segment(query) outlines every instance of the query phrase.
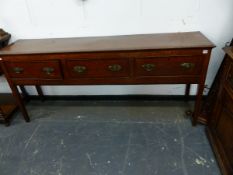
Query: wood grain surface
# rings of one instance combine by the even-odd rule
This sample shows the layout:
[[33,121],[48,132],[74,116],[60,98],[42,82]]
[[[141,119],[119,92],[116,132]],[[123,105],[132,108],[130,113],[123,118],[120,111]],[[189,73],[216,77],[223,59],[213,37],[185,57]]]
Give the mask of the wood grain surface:
[[165,49],[180,48],[178,49],[187,48],[211,48],[215,45],[207,39],[202,33],[198,32],[186,32],[184,33],[177,33],[155,34],[146,34],[118,36],[94,37],[70,38],[44,39],[35,39],[19,40],[5,48],[0,51],[0,55],[33,54],[51,53],[84,52],[112,51],[135,50],[144,50]]

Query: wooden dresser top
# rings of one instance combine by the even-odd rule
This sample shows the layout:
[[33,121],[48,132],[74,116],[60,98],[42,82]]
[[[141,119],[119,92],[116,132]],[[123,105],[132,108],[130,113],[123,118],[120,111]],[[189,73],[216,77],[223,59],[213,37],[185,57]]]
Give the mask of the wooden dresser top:
[[153,34],[125,35],[119,36],[93,37],[69,38],[45,39],[33,39],[19,40],[5,48],[0,51],[0,55],[9,55],[32,54],[58,53],[88,52],[116,51],[133,50],[143,50],[166,49],[173,49],[180,48],[178,49],[187,48],[213,48],[214,44],[207,39],[202,33],[198,32],[187,32],[183,33],[175,33]]

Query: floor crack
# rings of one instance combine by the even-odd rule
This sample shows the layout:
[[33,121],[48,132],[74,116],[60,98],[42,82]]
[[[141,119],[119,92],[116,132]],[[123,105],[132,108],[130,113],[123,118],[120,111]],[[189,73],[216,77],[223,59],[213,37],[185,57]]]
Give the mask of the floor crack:
[[184,153],[185,149],[184,138],[182,135],[182,131],[180,127],[180,122],[178,119],[177,126],[180,137],[181,152],[181,156],[180,154],[181,158],[181,166],[183,173],[183,175],[188,175],[188,173],[184,158]]
[[132,135],[131,131],[130,130],[128,141],[127,148],[124,160],[123,169],[122,170],[122,174],[126,173],[125,172],[125,170],[127,166],[128,163],[129,165],[128,161],[130,148]]
[[28,140],[25,145],[25,150],[27,148],[31,141],[34,136],[38,130],[40,126],[39,124],[35,129],[32,134]]

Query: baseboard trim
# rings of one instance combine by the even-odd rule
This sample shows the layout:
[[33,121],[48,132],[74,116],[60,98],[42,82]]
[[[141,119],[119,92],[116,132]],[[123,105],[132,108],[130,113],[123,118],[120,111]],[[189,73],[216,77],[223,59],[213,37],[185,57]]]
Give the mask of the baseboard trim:
[[[74,101],[75,100],[86,101],[93,100],[100,101],[104,100],[108,101],[115,100],[137,100],[156,101],[164,100],[183,101],[194,101],[196,96],[194,95],[192,95],[187,98],[186,96],[182,95],[45,95],[44,98],[46,100],[70,100]],[[5,97],[0,101],[4,101],[10,97],[12,99],[13,99],[11,94],[9,93],[0,93],[0,98],[3,97]],[[41,97],[40,97],[36,95],[30,95],[29,98],[31,100],[41,100]],[[202,97],[205,98],[206,96]]]
[[[186,96],[182,95],[76,95],[72,96],[68,95],[45,95],[44,98],[44,100],[70,100],[75,101],[73,100],[83,101],[87,101],[91,100],[100,101],[122,100],[122,101],[135,100],[156,101],[168,100],[179,101],[191,101],[195,100],[195,96],[190,96],[188,99]],[[41,100],[41,97],[34,95],[32,95],[28,97],[31,100]]]

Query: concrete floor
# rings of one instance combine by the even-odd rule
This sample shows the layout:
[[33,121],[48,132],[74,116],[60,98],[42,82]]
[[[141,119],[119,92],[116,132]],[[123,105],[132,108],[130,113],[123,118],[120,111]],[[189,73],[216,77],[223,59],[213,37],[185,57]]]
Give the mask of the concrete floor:
[[205,133],[204,126],[192,127],[189,119],[185,118],[184,111],[189,107],[187,103],[171,101],[154,102],[139,101],[133,102],[109,101],[103,102],[53,101],[39,102],[35,101],[29,103],[27,107],[32,120],[31,123],[25,123],[21,117],[21,113],[17,113],[10,127],[0,126],[0,174],[3,175],[157,175],[220,175],[218,167]]

